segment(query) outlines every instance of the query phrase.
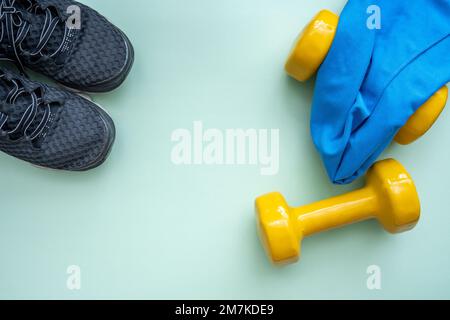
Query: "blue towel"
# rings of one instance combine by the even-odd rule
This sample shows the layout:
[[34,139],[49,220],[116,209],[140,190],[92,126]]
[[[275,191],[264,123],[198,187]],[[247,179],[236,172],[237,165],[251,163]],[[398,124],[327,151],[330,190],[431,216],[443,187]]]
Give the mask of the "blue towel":
[[[391,142],[400,128],[406,123],[410,116],[438,90],[450,81],[450,0],[349,0],[341,15],[339,25],[332,46],[317,75],[312,112],[311,129],[314,142],[321,155],[330,178],[334,183],[341,184],[349,183],[364,174]],[[381,26],[378,30],[372,15],[373,5],[379,6]]]

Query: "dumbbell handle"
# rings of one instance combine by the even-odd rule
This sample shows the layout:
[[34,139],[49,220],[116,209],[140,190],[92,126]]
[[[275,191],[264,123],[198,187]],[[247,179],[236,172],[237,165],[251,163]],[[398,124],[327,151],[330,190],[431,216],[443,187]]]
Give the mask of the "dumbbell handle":
[[296,208],[291,209],[291,217],[293,217],[296,223],[296,232],[306,237],[324,231],[373,218],[377,215],[378,204],[376,195],[370,187],[365,187],[361,189],[339,196]]

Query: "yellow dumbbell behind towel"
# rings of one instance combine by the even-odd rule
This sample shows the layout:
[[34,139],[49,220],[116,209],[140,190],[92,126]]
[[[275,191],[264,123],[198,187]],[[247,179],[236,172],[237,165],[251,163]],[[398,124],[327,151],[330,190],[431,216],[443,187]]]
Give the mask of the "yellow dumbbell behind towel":
[[[317,71],[327,55],[335,36],[339,21],[339,17],[330,11],[326,10],[321,10],[306,27],[297,39],[286,63],[285,69],[288,74],[299,81],[305,81],[312,77]],[[425,134],[433,125],[436,121],[445,107],[448,97],[448,88],[445,86],[439,90],[422,106],[415,113],[398,133],[395,139],[397,143],[405,145],[415,141]]]

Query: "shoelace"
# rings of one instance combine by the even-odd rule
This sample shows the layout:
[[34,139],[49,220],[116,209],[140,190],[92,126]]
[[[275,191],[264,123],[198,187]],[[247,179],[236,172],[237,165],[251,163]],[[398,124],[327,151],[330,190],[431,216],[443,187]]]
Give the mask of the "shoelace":
[[[30,30],[31,23],[23,13],[23,12],[16,9],[16,0],[1,0],[0,9],[0,24],[1,28],[0,39],[0,44],[5,44],[11,48],[12,48],[15,60],[11,60],[9,56],[1,56],[0,60],[6,60],[15,62],[22,73],[25,73],[23,63],[20,57],[20,53],[24,51],[22,47],[22,43],[26,38]],[[27,53],[31,56],[36,57],[42,57],[42,51],[50,39],[58,24],[65,19],[59,15],[55,17],[50,8],[29,0],[30,5],[26,11],[31,14],[36,14],[38,10],[43,10],[45,13],[45,21],[40,36],[39,41],[34,51]],[[67,36],[67,28],[65,28],[64,36],[58,49],[48,56],[52,57],[59,53]]]
[[[51,112],[50,102],[42,100],[42,90],[36,90],[43,88],[39,88],[32,90],[26,90],[18,78],[16,79],[3,73],[0,73],[0,80],[8,81],[13,85],[13,89],[8,94],[4,102],[5,103],[13,105],[21,95],[27,95],[31,96],[31,103],[22,114],[21,118],[15,127],[11,130],[3,130],[4,126],[8,122],[9,116],[4,113],[0,112],[0,136],[19,135],[27,140],[32,141],[39,137],[44,130],[50,118]],[[38,113],[38,109],[43,107],[45,108],[44,113],[39,123],[33,131],[29,135],[27,133],[34,122]]]

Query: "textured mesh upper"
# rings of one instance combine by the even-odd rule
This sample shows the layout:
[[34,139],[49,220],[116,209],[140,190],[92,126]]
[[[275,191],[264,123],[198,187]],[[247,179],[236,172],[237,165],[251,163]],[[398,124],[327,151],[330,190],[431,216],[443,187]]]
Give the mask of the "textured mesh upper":
[[[55,169],[74,170],[83,170],[103,160],[102,158],[107,156],[108,150],[111,146],[114,132],[107,124],[113,127],[112,120],[93,103],[77,95],[56,88],[30,81],[8,71],[0,70],[0,74],[4,72],[14,78],[20,80],[28,90],[32,88],[39,88],[43,93],[42,97],[46,101],[51,102],[52,110],[48,126],[42,135],[37,139],[38,143],[23,138],[12,141],[9,135],[0,136],[0,150],[21,159],[37,165]],[[8,108],[12,110],[8,116],[17,118],[23,109],[23,104],[12,105]],[[0,82],[0,93],[10,89],[5,85],[6,82]],[[43,108],[42,104],[39,108]]]
[[[32,98],[30,94],[21,94],[15,99],[14,104],[4,103],[0,104],[0,112],[8,116],[7,121],[2,126],[1,130],[12,132],[15,128],[19,126],[24,114],[32,103]],[[27,130],[19,130],[15,133],[10,134],[10,138],[13,139],[20,138],[24,134],[31,135],[38,126],[41,120],[45,118],[45,108],[38,108],[33,120]],[[0,101],[6,101],[8,94],[14,89],[15,85],[12,81],[4,78],[0,78]],[[59,113],[59,109],[52,108],[54,113]],[[27,88],[28,90],[32,90],[34,88]],[[39,141],[34,142],[38,143]]]
[[[52,78],[66,86],[82,90],[87,90],[91,87],[118,77],[126,71],[126,65],[130,54],[126,38],[120,30],[110,23],[102,16],[94,10],[78,2],[67,0],[16,0],[14,7],[21,11],[30,23],[30,29],[22,44],[19,56],[24,65],[34,70]],[[39,56],[30,54],[36,50],[44,25],[47,6],[52,13],[52,17],[62,17]],[[67,8],[72,5],[80,6],[81,26],[80,30],[67,28],[65,21],[71,12],[67,13]],[[65,31],[70,33],[70,45],[68,51],[51,56],[62,45]],[[29,8],[32,3],[40,4],[31,10]]]

